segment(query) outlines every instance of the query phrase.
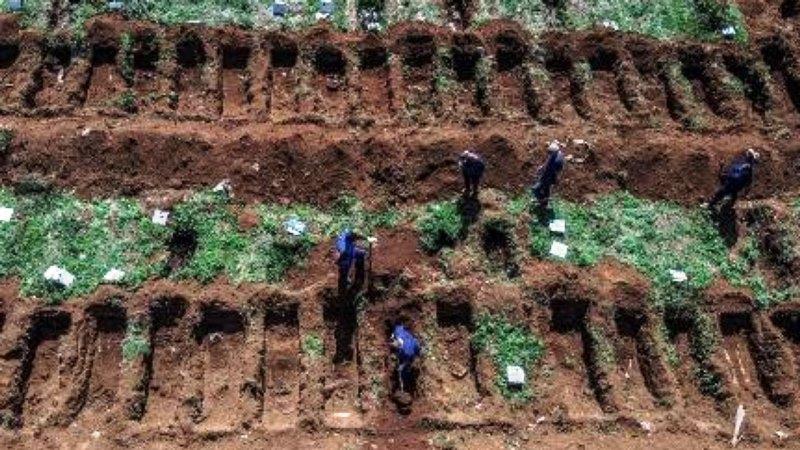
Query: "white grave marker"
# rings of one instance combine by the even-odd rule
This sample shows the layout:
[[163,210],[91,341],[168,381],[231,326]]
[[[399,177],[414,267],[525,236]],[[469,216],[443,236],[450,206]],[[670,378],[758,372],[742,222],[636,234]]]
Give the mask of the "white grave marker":
[[121,281],[125,275],[125,272],[115,268],[111,268],[105,275],[103,279],[106,282],[116,283]]
[[152,222],[155,224],[165,226],[169,217],[169,212],[158,209],[156,209],[153,214],[152,218]]
[[550,231],[557,233],[564,234],[566,230],[566,224],[564,219],[557,219],[550,222],[549,227]]
[[525,384],[525,373],[523,367],[510,365],[506,369],[507,383],[511,386],[521,386]]
[[568,246],[563,243],[557,241],[553,241],[551,245],[550,252],[551,255],[561,258],[566,258],[568,250]]
[[673,281],[677,283],[681,283],[686,281],[689,279],[688,278],[687,274],[683,271],[670,269],[669,272],[671,277]]
[[56,266],[50,266],[44,273],[44,278],[49,281],[57,283],[65,287],[69,287],[74,282],[75,278],[71,273],[64,269]]
[[0,222],[7,222],[11,221],[14,211],[12,208],[0,207]]

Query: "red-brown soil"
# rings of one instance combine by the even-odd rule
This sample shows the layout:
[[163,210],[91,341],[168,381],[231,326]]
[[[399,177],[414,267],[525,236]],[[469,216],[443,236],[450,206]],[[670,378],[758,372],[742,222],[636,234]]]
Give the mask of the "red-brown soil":
[[[798,446],[796,398],[800,353],[800,307],[792,301],[768,312],[754,309],[752,296],[717,283],[704,294],[708,312],[723,341],[710,361],[696,361],[691,352],[692,326],[684,317],[669,318],[664,325],[647,304],[648,283],[628,268],[608,262],[590,270],[524,260],[513,283],[465,258],[442,271],[443,261],[423,253],[413,230],[381,231],[365,293],[359,300],[338,298],[329,242],[318,245],[305,265],[293,270],[281,286],[151,282],[134,293],[109,288],[54,308],[18,298],[16,280],[6,280],[0,291],[0,442],[9,447],[127,447],[445,448],[556,447],[626,448],[727,447],[734,410],[741,402],[748,410],[743,447]],[[383,36],[338,33],[323,25],[299,34],[188,27],[166,28],[104,16],[90,22],[85,51],[65,54],[60,38],[20,29],[8,16],[0,16],[0,125],[15,132],[6,155],[0,155],[0,181],[7,187],[35,182],[90,197],[132,196],[144,200],[154,194],[206,188],[228,178],[241,202],[308,202],[325,207],[344,192],[354,193],[370,207],[411,206],[456,195],[462,184],[455,167],[458,152],[473,146],[488,160],[486,186],[511,193],[526,190],[551,138],[569,142],[572,158],[557,194],[578,201],[623,188],[641,197],[696,205],[714,191],[720,166],[748,146],[764,154],[749,198],[770,199],[799,193],[800,42],[790,31],[797,21],[755,1],[742,3],[753,31],[750,45],[665,42],[610,32],[546,33],[535,39],[510,22],[491,22],[468,34],[416,23],[399,24]],[[541,337],[547,352],[532,378],[535,396],[530,403],[512,404],[501,398],[491,357],[474,351],[468,339],[480,312],[502,312]],[[387,334],[397,319],[409,325],[426,343],[410,405],[398,401]],[[120,349],[128,325],[144,323],[151,352],[125,362]],[[721,394],[715,398],[701,394],[694,374],[700,363],[721,375]],[[121,71],[121,32],[134,36],[132,79]],[[604,331],[617,355],[612,364],[604,363],[595,330]],[[326,352],[320,357],[302,351],[304,338],[320,336]],[[135,111],[122,110],[118,97],[129,89],[135,94]],[[674,343],[678,365],[668,362],[660,338]],[[483,195],[484,216],[501,207]],[[729,89],[727,77],[739,78],[744,92]]]

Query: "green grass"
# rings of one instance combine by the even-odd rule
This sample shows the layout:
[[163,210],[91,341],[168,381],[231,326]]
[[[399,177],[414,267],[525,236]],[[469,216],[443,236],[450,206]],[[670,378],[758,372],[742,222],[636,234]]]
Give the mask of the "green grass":
[[151,351],[149,341],[147,337],[145,328],[140,324],[133,322],[128,325],[128,326],[125,338],[122,343],[122,353],[124,361],[133,361],[139,358],[139,357],[148,355]]
[[325,351],[324,347],[324,343],[318,334],[314,333],[311,333],[304,336],[302,340],[302,349],[305,354],[312,359],[318,359],[324,356]]
[[[8,256],[3,264],[3,276],[16,275],[21,278],[21,293],[26,296],[44,297],[55,302],[73,296],[88,294],[95,290],[108,270],[115,268],[125,271],[124,285],[135,286],[159,272],[160,264],[151,260],[161,249],[168,232],[153,225],[140,207],[130,200],[106,200],[85,203],[68,195],[44,194],[16,198],[17,213],[24,220],[12,222],[7,232],[0,236],[1,244]],[[43,278],[44,271],[51,265],[61,266],[77,277],[72,286],[63,289],[52,285]],[[3,198],[11,195],[4,191]]]
[[608,21],[615,23],[621,31],[635,32],[652,36],[661,39],[673,39],[681,37],[688,37],[706,40],[718,40],[722,38],[721,29],[728,25],[733,26],[736,32],[735,40],[745,42],[748,38],[742,14],[733,2],[719,7],[717,0],[569,0],[565,12],[565,24],[570,27],[579,28],[587,28]]
[[[758,249],[747,245],[737,255],[730,255],[729,251],[707,213],[700,209],[688,209],[669,203],[643,200],[626,193],[616,193],[600,198],[595,204],[583,205],[560,201],[554,204],[555,216],[567,220],[567,232],[565,237],[553,236],[545,225],[534,222],[530,228],[531,252],[538,257],[548,257],[549,246],[553,239],[563,240],[569,247],[567,261],[582,266],[595,265],[601,258],[609,257],[633,266],[649,278],[653,284],[653,299],[659,308],[681,307],[691,293],[708,286],[715,276],[721,275],[736,285],[753,289],[760,304],[767,306],[786,295],[768,288],[754,265]],[[688,283],[678,284],[671,281],[669,269],[683,270],[689,277]]]
[[[20,24],[25,27],[29,27],[39,29],[47,29],[49,18],[49,11],[52,4],[52,0],[24,0],[23,7],[20,13],[21,17]],[[7,0],[0,0],[0,12],[10,12]]]
[[[498,315],[484,314],[478,317],[476,328],[472,337],[472,343],[478,351],[488,353],[492,358],[497,374],[496,385],[505,397],[520,400],[529,399],[532,395],[530,384],[530,376],[533,368],[544,352],[544,345],[540,339],[524,327],[518,326],[508,322],[506,318]],[[527,385],[522,390],[509,389],[505,377],[507,365],[517,365],[525,368]]]
[[428,206],[417,224],[418,229],[421,235],[421,244],[424,249],[429,252],[434,253],[445,247],[452,247],[457,241],[461,239],[466,231],[460,210],[459,205],[457,201],[444,201],[446,202],[435,203]]
[[0,160],[7,156],[14,136],[14,132],[9,129],[0,129]]
[[[134,288],[149,279],[164,275],[171,235],[178,230],[192,230],[198,238],[195,253],[169,276],[178,279],[194,279],[205,283],[224,275],[234,282],[279,282],[289,268],[301,264],[314,245],[331,238],[346,227],[366,235],[372,234],[379,228],[392,228],[400,218],[396,211],[369,212],[352,197],[342,197],[329,212],[302,205],[288,207],[273,205],[258,205],[259,223],[250,230],[240,230],[235,205],[223,194],[204,191],[175,206],[167,227],[151,223],[151,213],[129,199],[82,201],[70,195],[49,193],[17,195],[0,188],[0,206],[16,208],[12,222],[0,223],[0,277],[18,276],[21,280],[21,295],[39,297],[54,302],[91,293],[101,284],[107,271],[115,267],[126,272],[121,286]],[[62,267],[77,277],[73,285],[64,288],[45,281],[42,274],[51,265]],[[291,236],[284,229],[285,220],[295,216],[306,222],[308,229],[302,236]]]
[[174,0],[170,1],[154,0],[127,0],[125,9],[129,15],[136,18],[149,20],[167,25],[171,25],[189,22],[197,22],[212,25],[234,24],[249,27],[253,25],[256,18],[256,11],[266,6],[261,1],[255,0]]

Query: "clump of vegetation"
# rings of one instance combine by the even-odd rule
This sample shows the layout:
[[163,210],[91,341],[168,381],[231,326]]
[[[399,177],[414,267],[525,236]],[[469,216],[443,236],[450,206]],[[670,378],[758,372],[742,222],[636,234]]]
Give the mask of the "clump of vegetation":
[[4,158],[8,153],[14,136],[14,132],[12,130],[3,128],[4,129],[0,129],[0,159]]
[[324,348],[324,343],[320,336],[315,333],[311,333],[304,336],[302,340],[302,349],[304,353],[311,359],[318,359],[324,356],[325,349]]
[[132,34],[127,31],[120,36],[120,50],[122,54],[121,60],[120,71],[128,86],[132,85],[134,81],[134,55],[133,50],[134,40]]
[[506,366],[515,365],[522,367],[528,374],[543,355],[544,351],[544,345],[540,339],[525,328],[510,323],[503,317],[498,315],[484,314],[478,317],[476,328],[472,337],[472,343],[477,351],[486,352],[492,357],[497,373],[496,385],[506,398],[524,400],[528,399],[533,395],[529,385],[520,390],[510,389],[505,380]]
[[604,330],[595,326],[589,326],[587,331],[593,351],[593,358],[596,365],[602,368],[607,369],[613,367],[616,363],[616,354],[612,345]]
[[714,0],[591,0],[579,2],[568,1],[563,16],[565,25],[576,28],[585,28],[597,25],[603,25],[615,27],[622,31],[643,33],[661,39],[672,39],[684,36],[706,40],[718,40],[722,38],[722,30],[729,26],[733,27],[735,41],[746,42],[748,38],[742,14],[733,2]]
[[168,2],[153,0],[128,0],[125,6],[126,12],[133,17],[152,21],[167,25],[171,25],[195,21],[210,25],[236,24],[247,27],[252,26],[257,8],[260,2],[249,0],[176,0]]
[[445,247],[450,247],[463,237],[465,230],[464,222],[460,211],[458,202],[454,201],[446,201],[428,206],[423,216],[419,221],[417,226],[421,234],[421,243],[424,249],[429,252],[434,253]]
[[122,92],[117,100],[117,106],[122,110],[129,113],[134,113],[137,109],[136,100],[136,96],[132,90],[127,90]]
[[713,367],[710,362],[714,352],[718,345],[719,339],[712,319],[705,313],[696,308],[689,316],[693,319],[691,335],[691,353],[696,363],[694,370],[694,375],[697,380],[700,390],[705,394],[716,398],[720,398],[724,395],[722,375],[717,372]]
[[[51,4],[51,0],[25,0],[22,5],[22,11],[19,12],[20,16],[20,24],[25,27],[40,29],[47,29],[49,24],[49,11]],[[0,12],[11,12],[8,1],[6,0],[0,0]]]
[[135,322],[131,322],[128,326],[125,337],[122,343],[122,353],[124,361],[134,361],[140,357],[148,355],[151,350],[145,327],[139,323]]

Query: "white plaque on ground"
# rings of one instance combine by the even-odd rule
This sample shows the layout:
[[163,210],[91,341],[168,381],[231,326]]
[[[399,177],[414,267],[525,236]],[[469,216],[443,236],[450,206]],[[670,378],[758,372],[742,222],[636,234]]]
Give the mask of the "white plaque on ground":
[[566,258],[568,250],[568,246],[565,244],[557,241],[553,241],[551,245],[550,252],[551,255],[561,258]]
[[0,222],[9,222],[11,219],[13,215],[14,211],[12,208],[0,207]]

